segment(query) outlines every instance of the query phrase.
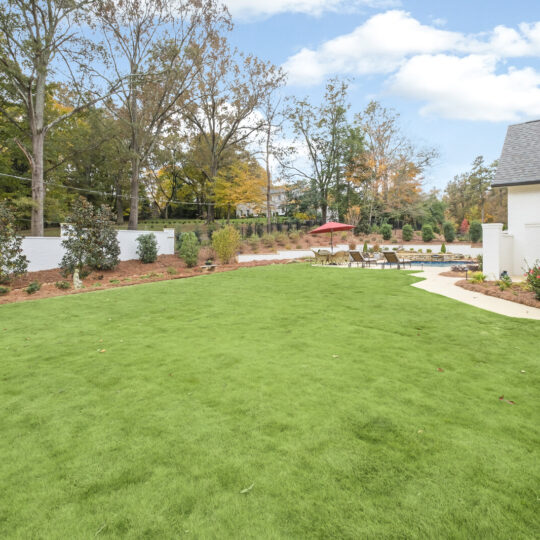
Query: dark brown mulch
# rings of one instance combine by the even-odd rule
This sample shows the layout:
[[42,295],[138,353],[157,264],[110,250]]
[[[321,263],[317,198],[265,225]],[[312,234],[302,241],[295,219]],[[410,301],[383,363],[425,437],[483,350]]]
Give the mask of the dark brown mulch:
[[[197,276],[236,270],[241,268],[290,263],[290,260],[271,260],[219,265],[211,272],[200,267],[204,262],[204,257],[195,268],[187,268],[184,262],[175,255],[163,255],[154,263],[144,264],[137,260],[124,261],[120,263],[116,269],[110,271],[94,272],[83,280],[84,288],[79,290],[67,289],[58,289],[54,283],[61,281],[68,281],[72,283],[71,278],[64,278],[59,269],[31,272],[15,281],[11,285],[12,290],[7,294],[0,297],[0,304],[4,304],[72,294],[76,294],[158,281],[187,278]],[[33,281],[38,281],[41,285],[41,289],[33,294],[28,294],[23,288]]]
[[465,272],[461,272],[447,271],[448,272],[443,272],[439,274],[446,277],[459,277],[464,278],[466,277],[466,273]]
[[514,284],[509,288],[503,291],[501,291],[494,281],[490,281],[482,283],[473,283],[470,281],[463,280],[456,282],[456,285],[468,290],[507,300],[526,305],[530,307],[540,308],[540,300],[535,299],[535,292],[525,290],[518,284]]

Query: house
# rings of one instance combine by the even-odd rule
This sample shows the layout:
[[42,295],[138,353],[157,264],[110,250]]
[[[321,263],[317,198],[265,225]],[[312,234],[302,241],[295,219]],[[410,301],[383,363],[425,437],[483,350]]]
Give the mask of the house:
[[[270,194],[270,205],[272,216],[281,216],[285,215],[287,200],[287,188],[277,186],[272,188]],[[264,202],[259,204],[248,203],[236,205],[236,213],[237,217],[247,217],[256,215],[266,212],[266,190],[264,193]]]
[[503,231],[503,225],[499,223],[483,224],[483,241],[484,273],[491,279],[498,279],[502,272],[506,271],[511,275],[522,275],[526,268],[540,259],[540,120],[509,126],[493,184],[493,188],[506,187],[508,192],[508,231]]

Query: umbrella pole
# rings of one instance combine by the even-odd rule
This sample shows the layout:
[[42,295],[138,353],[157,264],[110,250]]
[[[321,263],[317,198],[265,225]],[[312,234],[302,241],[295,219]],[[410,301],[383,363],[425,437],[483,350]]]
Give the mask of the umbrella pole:
[[331,231],[331,252],[333,255],[333,231]]

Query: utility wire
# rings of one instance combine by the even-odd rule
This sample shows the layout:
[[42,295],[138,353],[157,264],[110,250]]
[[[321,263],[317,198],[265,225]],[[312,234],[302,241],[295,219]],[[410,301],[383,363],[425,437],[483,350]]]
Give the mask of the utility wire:
[[[110,193],[102,191],[94,190],[87,188],[80,188],[48,181],[44,181],[44,186],[52,186],[67,189],[72,189],[80,192],[96,194],[108,197],[113,197],[115,198],[120,197],[131,200],[131,196],[123,194]],[[208,205],[215,206],[215,203],[188,202],[176,200],[170,200],[169,203],[184,205],[198,205],[207,207]],[[0,173],[0,176],[8,177],[29,182],[33,179],[2,173]],[[142,197],[138,197],[139,201],[145,202],[149,199]]]

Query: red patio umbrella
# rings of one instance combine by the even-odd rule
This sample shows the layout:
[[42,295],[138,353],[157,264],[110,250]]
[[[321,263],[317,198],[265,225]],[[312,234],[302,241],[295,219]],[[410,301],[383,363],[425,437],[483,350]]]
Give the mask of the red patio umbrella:
[[319,234],[331,232],[331,251],[333,254],[333,232],[345,231],[349,230],[354,229],[354,226],[346,224],[335,222],[329,222],[309,232],[309,234]]

